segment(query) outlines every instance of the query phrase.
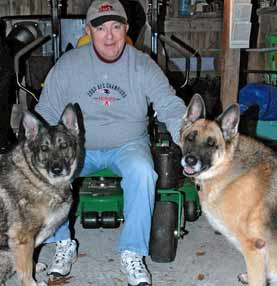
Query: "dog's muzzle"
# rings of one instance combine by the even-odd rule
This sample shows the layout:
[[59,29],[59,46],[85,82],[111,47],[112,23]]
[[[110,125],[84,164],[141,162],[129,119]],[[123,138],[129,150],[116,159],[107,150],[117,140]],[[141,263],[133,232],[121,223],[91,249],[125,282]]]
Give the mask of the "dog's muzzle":
[[192,177],[199,173],[202,169],[202,165],[200,160],[195,156],[189,154],[182,157],[181,164],[183,168],[183,173],[185,176]]
[[67,176],[68,174],[67,168],[62,164],[58,163],[53,163],[49,171],[50,176],[54,177],[58,177]]

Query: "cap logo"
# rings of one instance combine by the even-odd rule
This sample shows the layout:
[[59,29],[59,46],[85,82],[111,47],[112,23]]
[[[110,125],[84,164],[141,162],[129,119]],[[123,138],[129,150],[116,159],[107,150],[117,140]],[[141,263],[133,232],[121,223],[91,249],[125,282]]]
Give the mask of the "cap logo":
[[97,10],[100,12],[104,12],[113,10],[113,9],[112,5],[107,4],[100,6],[101,7]]

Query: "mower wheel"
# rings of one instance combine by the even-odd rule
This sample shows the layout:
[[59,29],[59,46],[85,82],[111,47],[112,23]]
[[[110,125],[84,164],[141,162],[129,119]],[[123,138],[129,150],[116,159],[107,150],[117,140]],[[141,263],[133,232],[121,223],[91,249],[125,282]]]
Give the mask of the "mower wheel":
[[196,202],[194,201],[187,201],[184,206],[185,219],[190,222],[196,221],[198,219],[199,215],[199,210]]
[[151,236],[150,243],[150,254],[152,261],[161,263],[166,262],[170,262],[174,260],[176,255],[177,246],[178,240],[176,233],[177,228],[178,224],[178,206],[176,203],[168,201],[157,201],[155,207],[152,222]]
[[104,228],[118,228],[120,225],[120,221],[116,212],[102,212],[101,219],[101,226]]
[[99,228],[101,225],[101,223],[98,212],[94,212],[90,211],[92,212],[86,212],[82,213],[81,223],[82,223],[83,228]]

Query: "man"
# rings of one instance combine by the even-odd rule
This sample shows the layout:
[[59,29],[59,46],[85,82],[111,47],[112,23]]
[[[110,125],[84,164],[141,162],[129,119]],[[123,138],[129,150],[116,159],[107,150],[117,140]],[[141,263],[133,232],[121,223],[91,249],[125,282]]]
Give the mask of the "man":
[[[151,216],[153,212],[157,175],[154,169],[147,131],[148,119],[147,115],[149,103],[152,103],[159,120],[165,123],[175,142],[179,140],[179,131],[181,120],[186,108],[182,100],[176,96],[166,77],[154,61],[148,56],[125,43],[125,37],[128,30],[127,17],[124,9],[118,0],[94,0],[88,10],[86,20],[86,31],[91,39],[91,43],[65,53],[48,74],[36,111],[52,124],[56,123],[65,105],[70,102],[79,104],[83,114],[86,140],[85,144],[86,150],[84,166],[81,172],[82,177],[97,170],[108,167],[122,177],[121,185],[124,192],[124,226],[118,244],[118,249],[121,254],[121,269],[128,277],[128,285],[151,285],[151,276],[144,264],[143,256],[147,256],[151,225]],[[48,273],[63,275],[68,275],[76,255],[76,241],[71,241],[67,224],[64,224],[48,242],[57,241],[57,248],[54,262]]]

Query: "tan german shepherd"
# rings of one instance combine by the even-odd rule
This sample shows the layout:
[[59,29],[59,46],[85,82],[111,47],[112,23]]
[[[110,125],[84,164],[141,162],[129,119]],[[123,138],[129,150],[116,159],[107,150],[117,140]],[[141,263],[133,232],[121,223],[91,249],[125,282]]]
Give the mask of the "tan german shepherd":
[[199,187],[199,195],[203,211],[212,226],[226,236],[228,240],[232,242],[243,255],[247,266],[247,274],[240,274],[238,277],[241,282],[247,283],[251,286],[264,286],[268,282],[277,282],[277,165],[276,154],[270,149],[253,139],[239,134],[238,129],[240,113],[238,104],[233,104],[228,108],[214,121],[205,119],[205,108],[203,100],[197,93],[192,99],[185,114],[181,131],[180,144],[182,151],[182,159],[183,173],[187,176],[193,178]]

